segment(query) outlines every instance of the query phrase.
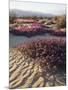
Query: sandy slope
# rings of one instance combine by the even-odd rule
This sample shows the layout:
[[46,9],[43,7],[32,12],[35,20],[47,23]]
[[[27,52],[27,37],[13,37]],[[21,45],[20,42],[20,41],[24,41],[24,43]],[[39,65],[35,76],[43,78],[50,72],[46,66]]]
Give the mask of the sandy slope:
[[[54,74],[53,75],[52,71],[47,71],[49,72],[44,71],[43,67],[42,69],[39,62],[35,62],[33,59],[32,61],[30,57],[29,59],[26,55],[25,57],[24,54],[19,51],[19,50],[15,48],[11,48],[9,52],[9,88],[26,88],[35,87],[39,87],[54,86],[58,86],[65,85],[65,73],[61,72],[63,73],[59,72],[58,72]],[[47,68],[46,66],[45,68]]]

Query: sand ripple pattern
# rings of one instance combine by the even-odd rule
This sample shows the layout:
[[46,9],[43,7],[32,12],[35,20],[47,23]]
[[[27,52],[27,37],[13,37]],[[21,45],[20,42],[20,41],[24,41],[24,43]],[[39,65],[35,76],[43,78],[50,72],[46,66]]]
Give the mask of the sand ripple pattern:
[[64,79],[65,75],[66,74],[62,73],[64,75],[61,76],[60,72],[58,75],[58,73],[53,75],[53,73],[47,72],[49,73],[45,73],[43,69],[44,68],[41,68],[40,64],[35,62],[29,58],[24,56],[24,54],[20,52],[17,48],[11,48],[9,52],[9,88],[20,88],[18,89],[23,88],[32,88],[39,87],[54,86],[58,86],[65,85],[65,77]]

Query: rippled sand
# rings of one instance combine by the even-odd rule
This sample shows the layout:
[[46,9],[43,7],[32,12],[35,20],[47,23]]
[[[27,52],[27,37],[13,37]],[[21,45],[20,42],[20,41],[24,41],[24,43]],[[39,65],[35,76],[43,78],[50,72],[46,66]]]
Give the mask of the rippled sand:
[[[54,73],[53,74],[52,70],[47,72],[45,68],[45,72],[44,70],[41,66],[39,62],[38,61],[36,62],[30,58],[26,56],[22,53],[16,48],[11,48],[9,52],[9,88],[27,88],[40,87],[55,86],[61,86],[65,85],[65,77],[66,77],[64,72],[59,72],[61,71]],[[47,66],[44,67],[47,68]]]

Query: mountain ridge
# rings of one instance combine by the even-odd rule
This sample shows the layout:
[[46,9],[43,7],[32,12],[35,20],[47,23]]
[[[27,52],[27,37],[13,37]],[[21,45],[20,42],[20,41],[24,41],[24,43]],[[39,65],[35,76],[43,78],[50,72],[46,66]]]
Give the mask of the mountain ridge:
[[15,15],[19,17],[24,16],[33,16],[42,17],[40,16],[45,17],[53,17],[54,15],[53,14],[43,13],[39,12],[27,11],[14,9],[11,9],[9,12],[9,13],[11,16]]

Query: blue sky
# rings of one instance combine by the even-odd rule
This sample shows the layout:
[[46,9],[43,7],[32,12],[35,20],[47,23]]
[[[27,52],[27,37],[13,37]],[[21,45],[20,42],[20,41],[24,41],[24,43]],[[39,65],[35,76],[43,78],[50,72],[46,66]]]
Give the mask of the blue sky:
[[60,15],[65,14],[65,13],[66,9],[65,11],[66,7],[65,4],[59,4],[45,3],[40,3],[26,2],[20,2],[16,1],[18,2],[11,0],[10,1],[10,9],[17,9],[27,11],[33,11],[37,12],[48,13],[56,15]]

